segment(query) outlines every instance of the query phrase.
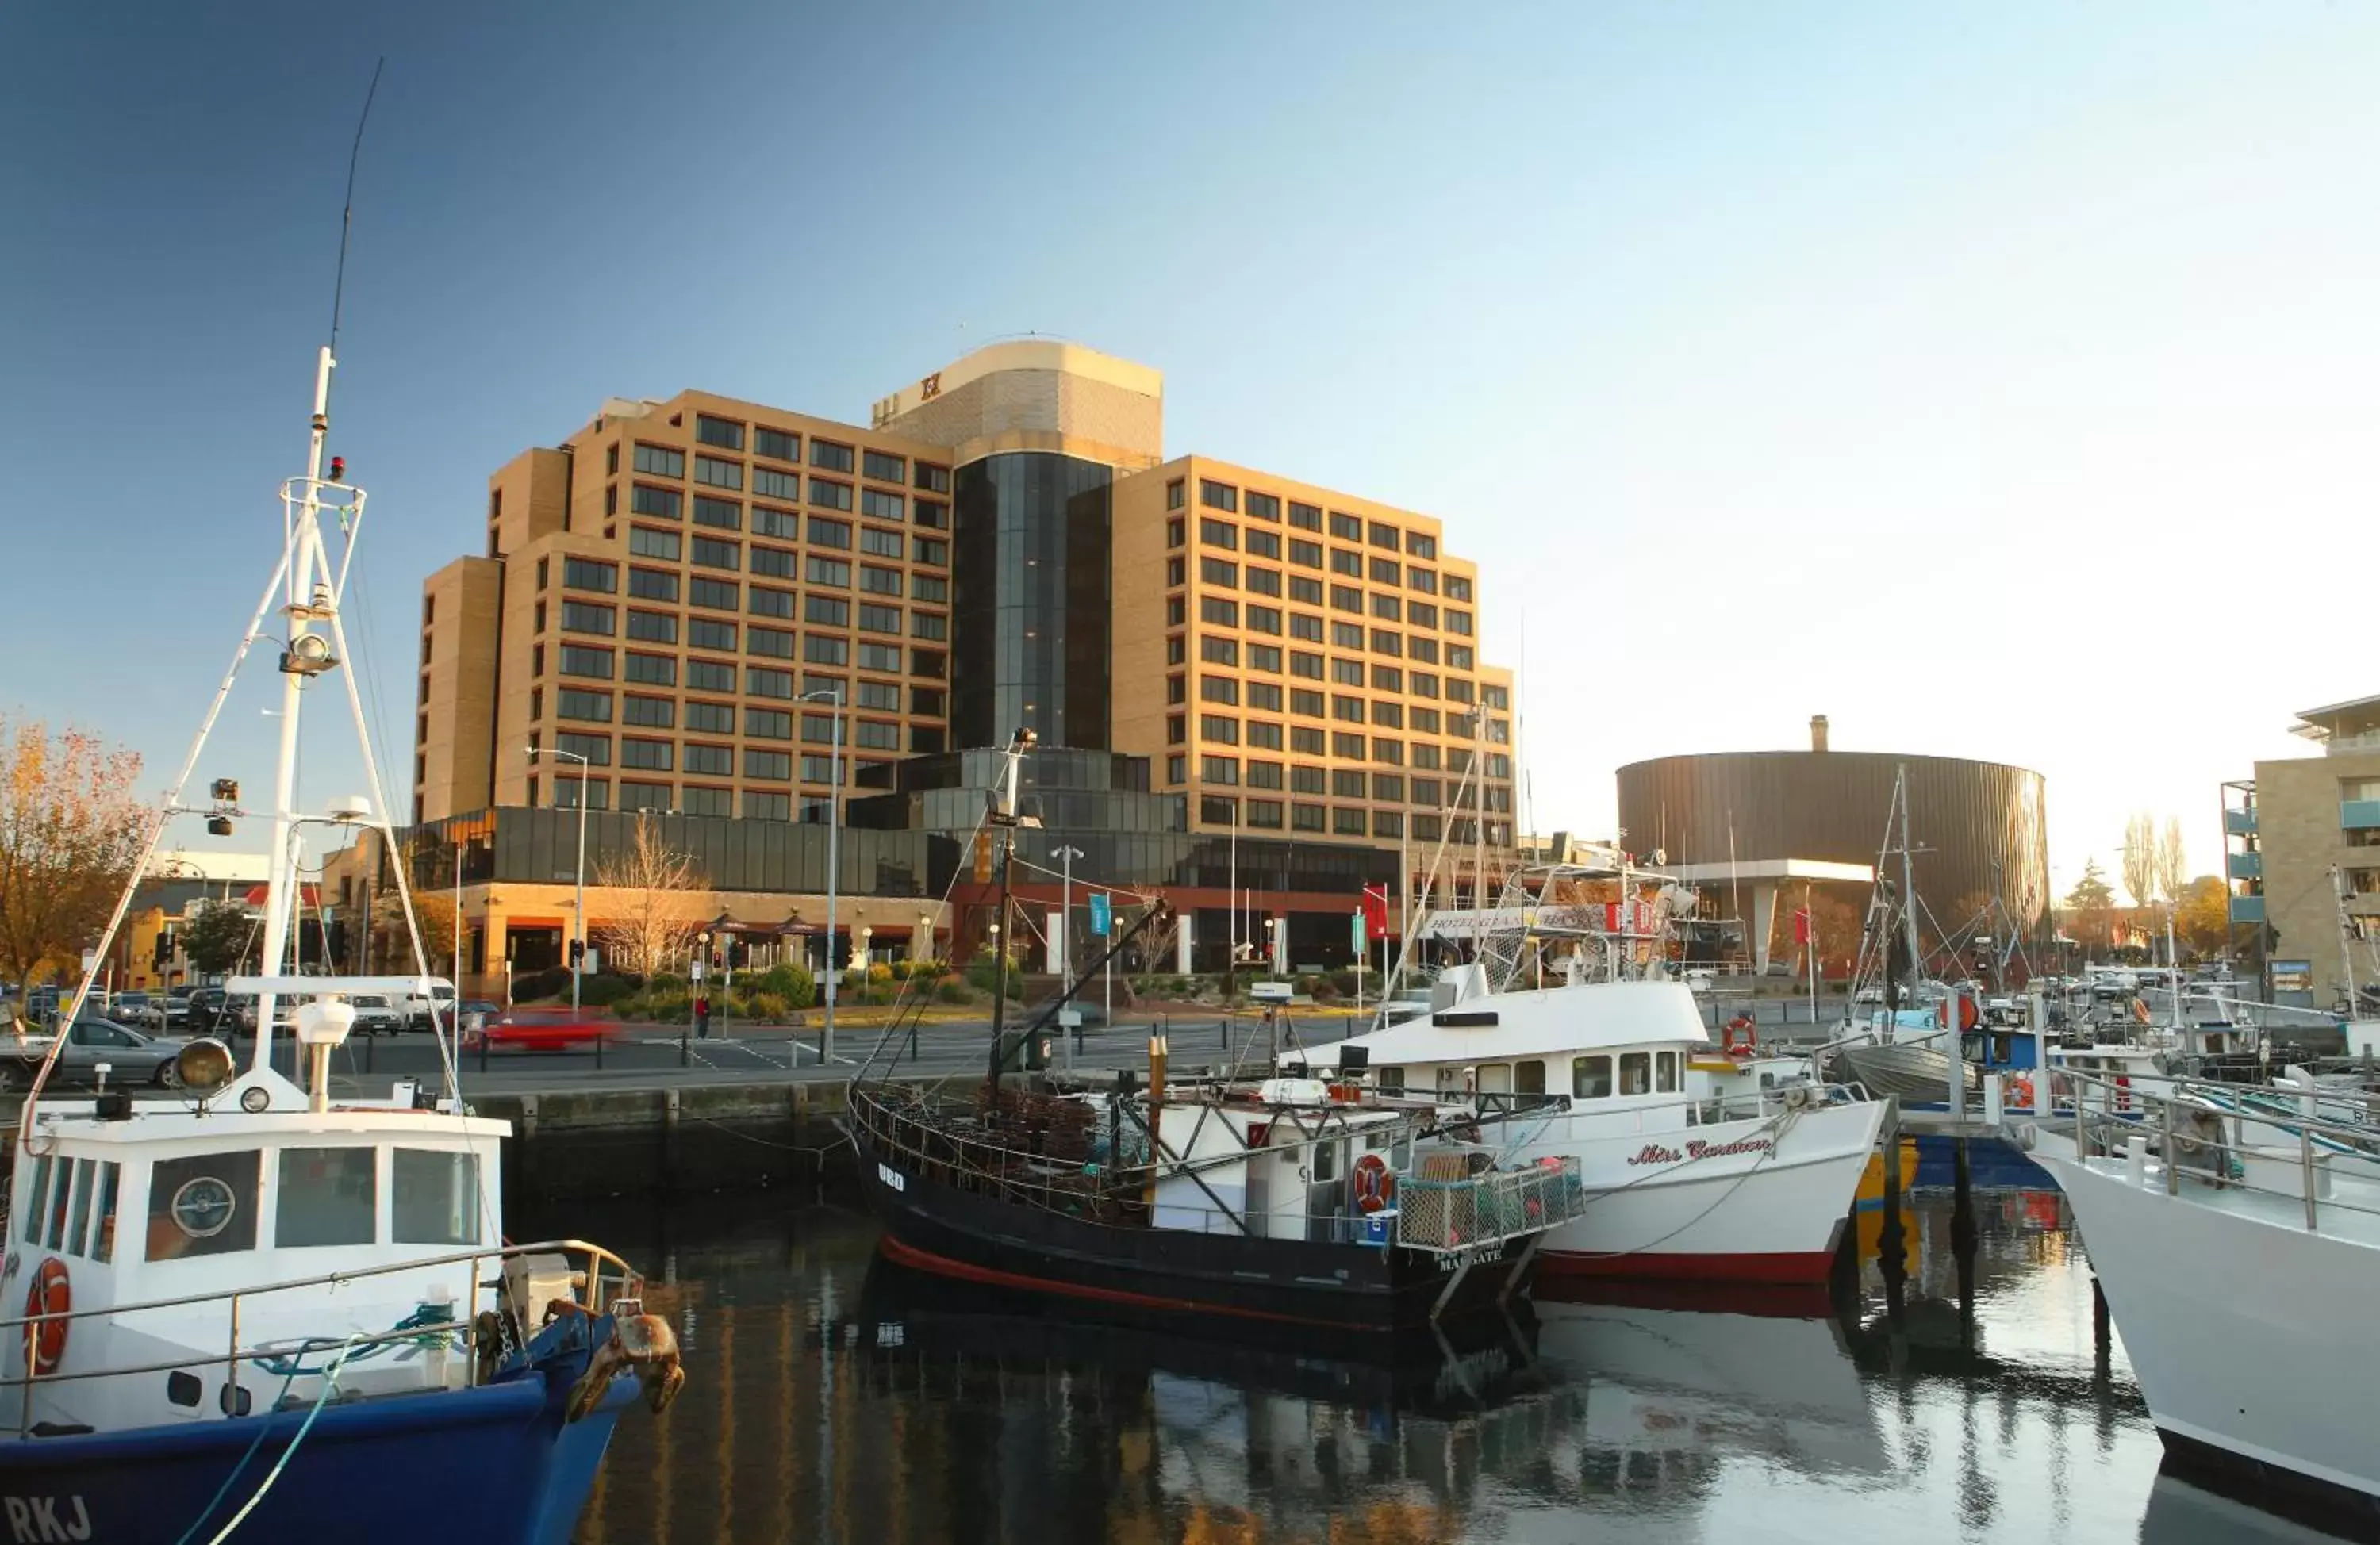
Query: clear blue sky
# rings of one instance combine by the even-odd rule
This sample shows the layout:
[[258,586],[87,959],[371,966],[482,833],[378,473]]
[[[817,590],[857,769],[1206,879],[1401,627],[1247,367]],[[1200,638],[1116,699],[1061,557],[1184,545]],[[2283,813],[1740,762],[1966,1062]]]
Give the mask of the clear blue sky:
[[[2380,8],[2357,5],[1715,5],[1045,6],[528,6],[8,7],[0,22],[0,520],[9,613],[0,705],[94,726],[171,770],[270,561],[277,480],[300,470],[311,354],[325,332],[347,143],[375,56],[390,60],[364,151],[333,441],[373,498],[362,610],[398,784],[405,781],[413,624],[421,576],[480,540],[485,476],[513,453],[569,433],[607,396],[704,388],[843,416],[990,336],[1030,329],[1071,336],[1165,370],[1171,451],[1202,451],[1439,514],[1484,569],[1490,654],[1522,666],[1535,824],[1609,831],[1615,765],[1656,754],[1800,744],[1810,712],[1832,715],[1838,746],[1997,757],[2046,772],[2058,883],[2114,849],[2131,808],[2183,815],[2202,869],[2217,862],[2216,783],[2302,746],[2281,734],[2291,709],[2380,689],[2368,621],[2380,145]],[[241,693],[207,771],[266,777],[270,662]],[[306,779],[317,796],[356,783],[352,759],[323,750]]]

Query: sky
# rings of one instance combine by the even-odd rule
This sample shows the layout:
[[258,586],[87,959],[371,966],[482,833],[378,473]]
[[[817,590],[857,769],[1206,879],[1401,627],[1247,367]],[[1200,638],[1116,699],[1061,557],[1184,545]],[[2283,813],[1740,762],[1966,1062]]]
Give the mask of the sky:
[[[330,440],[370,498],[348,620],[401,809],[420,580],[482,540],[486,477],[519,451],[569,435],[607,398],[703,389],[864,423],[868,403],[990,339],[1027,332],[1064,335],[1165,372],[1168,454],[1199,452],[1443,517],[1450,549],[1480,562],[1485,653],[1521,669],[1525,826],[1610,833],[1618,765],[1669,754],[1798,747],[1821,711],[1839,748],[2005,760],[2046,775],[2053,883],[2061,893],[2094,857],[2112,878],[2129,813],[2181,815],[2197,872],[2220,864],[2219,783],[2309,747],[2285,733],[2296,709],[2380,691],[2368,618],[2380,196],[2368,172],[2380,139],[2380,6],[2338,4],[1711,4],[844,6],[413,2],[407,5],[0,8],[0,552],[7,615],[0,711],[82,724],[142,753],[153,785],[167,785],[278,552],[278,483],[302,471],[314,352],[328,332],[346,161],[374,61],[387,60],[360,156]],[[264,658],[243,674],[199,772],[269,784],[278,680]],[[305,789],[322,796],[364,786],[335,699],[310,705]]]

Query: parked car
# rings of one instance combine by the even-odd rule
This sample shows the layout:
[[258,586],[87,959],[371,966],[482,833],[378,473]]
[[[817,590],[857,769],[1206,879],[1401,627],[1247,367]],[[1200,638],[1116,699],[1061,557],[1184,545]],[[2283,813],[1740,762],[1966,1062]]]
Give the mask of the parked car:
[[116,994],[109,1016],[118,1023],[146,1029],[162,1028],[163,1005],[154,996],[145,991],[126,991]]
[[348,1000],[355,1012],[350,1033],[367,1035],[395,1034],[407,1029],[407,1022],[387,996],[357,994],[349,996]]
[[468,1051],[513,1049],[526,1051],[569,1051],[620,1040],[623,1027],[615,1020],[582,1012],[576,1014],[566,1008],[515,1008],[482,1017],[476,1026],[466,1025],[459,1044]]
[[183,1024],[184,1032],[193,1035],[203,1035],[213,1032],[225,1014],[226,994],[222,987],[202,986],[190,989],[187,998]]
[[163,1001],[163,1028],[169,1032],[187,1025],[190,997],[194,989],[185,984],[169,988]]
[[460,1003],[457,1010],[459,1028],[466,1030],[500,1015],[504,1012],[504,1006],[489,1000],[466,1000]]
[[[86,1015],[71,1025],[51,1078],[54,1085],[90,1086],[97,1082],[99,1064],[108,1064],[110,1086],[150,1085],[176,1088],[181,1082],[175,1060],[190,1043],[187,1038],[151,1036],[111,1020]],[[48,1052],[51,1037],[0,1037],[0,1091],[15,1092],[28,1087],[36,1069]]]
[[433,1009],[438,1021],[450,1027],[454,1026],[458,996],[452,983],[443,978],[429,978],[430,993],[428,997],[410,992],[401,995],[395,1006],[412,1029],[427,1032],[432,1028]]

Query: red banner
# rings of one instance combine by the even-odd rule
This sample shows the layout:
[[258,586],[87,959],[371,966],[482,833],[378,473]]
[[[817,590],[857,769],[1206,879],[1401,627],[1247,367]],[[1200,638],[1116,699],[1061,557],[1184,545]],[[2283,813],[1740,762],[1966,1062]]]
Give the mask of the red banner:
[[1363,890],[1362,906],[1367,938],[1376,940],[1387,937],[1389,932],[1388,888],[1384,886],[1366,886]]
[[1806,946],[1812,942],[1812,918],[1808,908],[1794,909],[1793,916],[1795,931],[1794,936],[1796,945]]

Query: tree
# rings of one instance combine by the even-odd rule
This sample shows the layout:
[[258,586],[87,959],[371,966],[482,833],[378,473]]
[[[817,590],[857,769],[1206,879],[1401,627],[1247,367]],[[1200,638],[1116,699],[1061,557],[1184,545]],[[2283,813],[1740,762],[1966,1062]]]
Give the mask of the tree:
[[53,737],[44,722],[0,718],[0,973],[26,987],[45,961],[70,960],[96,941],[136,866],[148,833],[149,815],[133,794],[141,762],[135,753],[107,748],[95,734],[70,728]]
[[[450,891],[426,895],[418,891],[414,895],[414,919],[430,972],[434,974],[452,961],[457,933],[459,911]],[[392,887],[374,899],[371,922],[375,951],[397,974],[409,975],[417,969],[404,911],[403,899]]]
[[2095,859],[2086,860],[2085,871],[2064,900],[2062,922],[2070,936],[2087,950],[2107,948],[2111,942],[2114,918],[2113,894]]
[[626,850],[600,857],[595,865],[594,886],[613,894],[603,898],[606,921],[589,930],[613,968],[630,975],[648,979],[682,962],[711,911],[708,885],[690,854],[669,846],[648,813],[639,813]]
[[178,944],[193,969],[204,975],[218,976],[229,973],[253,948],[260,932],[257,919],[241,904],[222,900],[200,900],[188,911],[178,933]]
[[2187,860],[2182,823],[2178,816],[2168,815],[2155,849],[2157,887],[2169,905],[2179,905],[2182,899],[2187,881]]
[[2121,857],[2121,869],[2125,887],[2134,906],[2146,906],[2155,899],[2159,868],[2159,840],[2154,818],[2143,812],[2136,812],[2128,818]]
[[2222,879],[2208,875],[2190,881],[2183,890],[2175,919],[2178,935],[2188,948],[2203,958],[2221,952],[2229,942],[2228,888]]

